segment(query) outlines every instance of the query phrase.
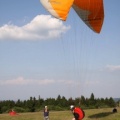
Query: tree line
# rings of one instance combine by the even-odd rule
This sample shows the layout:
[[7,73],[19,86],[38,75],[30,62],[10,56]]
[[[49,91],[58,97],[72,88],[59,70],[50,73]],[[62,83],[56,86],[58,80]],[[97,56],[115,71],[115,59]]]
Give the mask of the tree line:
[[59,111],[64,110],[68,110],[70,105],[73,105],[82,107],[84,109],[92,109],[96,108],[111,107],[115,107],[116,105],[116,103],[112,97],[108,98],[95,98],[93,92],[90,97],[91,98],[86,98],[83,96],[73,99],[72,97],[68,99],[67,99],[63,96],[58,95],[58,97],[56,98],[50,98],[44,99],[39,96],[37,100],[35,97],[31,97],[27,100],[22,100],[18,99],[17,101],[9,100],[0,101],[0,114],[4,113],[8,113],[11,109],[13,109],[17,112],[19,113],[20,112],[34,112],[43,110],[45,105],[47,105],[48,106],[50,110],[55,110]]

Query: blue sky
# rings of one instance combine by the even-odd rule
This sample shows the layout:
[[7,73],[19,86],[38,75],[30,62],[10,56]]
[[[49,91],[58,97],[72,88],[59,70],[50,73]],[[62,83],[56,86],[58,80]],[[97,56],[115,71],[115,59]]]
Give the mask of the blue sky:
[[120,24],[120,16],[119,11],[120,1],[106,0],[104,1],[105,17],[103,26],[100,34],[97,34],[92,31],[83,23],[72,9],[71,9],[66,22],[63,22],[51,16],[43,7],[38,0],[27,0],[23,1],[9,0],[0,0],[0,100],[13,99],[11,100],[24,99],[28,99],[30,96],[38,98],[39,94],[43,98],[47,98],[51,97],[55,98],[59,95],[64,96],[67,98],[72,97],[78,97],[82,95],[86,97],[90,97],[91,93],[94,93],[95,97],[99,98],[104,97],[119,97],[120,79]]

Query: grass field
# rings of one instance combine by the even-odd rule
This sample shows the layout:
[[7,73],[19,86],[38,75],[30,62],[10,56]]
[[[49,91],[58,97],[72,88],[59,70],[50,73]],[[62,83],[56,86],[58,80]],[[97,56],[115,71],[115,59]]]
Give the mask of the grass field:
[[[95,109],[85,110],[85,112],[86,116],[85,116],[84,120],[120,120],[120,108],[117,108],[118,112],[116,113],[112,113],[112,108],[107,108],[103,109]],[[33,113],[20,113],[19,115],[15,116],[11,116],[8,114],[1,114],[0,116],[0,120],[43,120],[43,113],[41,112],[37,112]],[[60,111],[58,112],[50,111],[50,120],[72,120],[73,114],[72,116],[71,111]]]

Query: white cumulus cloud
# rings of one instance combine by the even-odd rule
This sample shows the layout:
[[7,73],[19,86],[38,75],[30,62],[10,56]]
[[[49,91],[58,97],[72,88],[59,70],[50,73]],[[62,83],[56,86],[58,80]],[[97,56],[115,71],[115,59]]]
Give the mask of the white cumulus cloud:
[[17,77],[19,78],[4,80],[0,80],[0,85],[42,85],[57,84],[68,84],[69,85],[74,83],[74,81],[68,80],[69,81],[64,80],[60,80],[46,79],[40,80],[42,79],[26,79],[23,77]]
[[18,78],[7,80],[0,80],[0,85],[31,85],[35,84],[40,85],[45,85],[50,84],[56,82],[53,80],[47,80],[49,79],[42,80],[30,79],[26,79],[22,77],[18,77]]
[[60,33],[65,33],[69,28],[70,30],[70,26],[65,26],[62,21],[59,20],[55,18],[53,18],[49,15],[39,15],[37,16],[32,20],[30,22],[23,26],[19,26],[9,23],[10,24],[6,24],[0,27],[0,40],[41,40],[48,39],[46,40],[58,37],[62,34]]
[[107,69],[110,71],[120,71],[120,65],[115,65],[117,66],[113,65],[107,65],[106,68]]

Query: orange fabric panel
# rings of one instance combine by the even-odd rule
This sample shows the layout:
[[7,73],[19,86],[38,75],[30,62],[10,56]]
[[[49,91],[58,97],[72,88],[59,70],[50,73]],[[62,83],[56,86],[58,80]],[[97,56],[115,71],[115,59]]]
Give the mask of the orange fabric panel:
[[49,0],[50,3],[53,8],[58,15],[60,19],[65,20],[66,20],[70,9],[73,3],[73,0]]
[[104,17],[104,11],[103,4],[103,0],[74,0],[74,3],[73,4],[75,5],[80,9],[87,11],[89,13],[88,18],[87,20],[83,20],[83,21],[87,21],[89,23],[88,27],[90,24],[90,28],[92,28],[95,32],[99,33],[101,29],[103,23]]

